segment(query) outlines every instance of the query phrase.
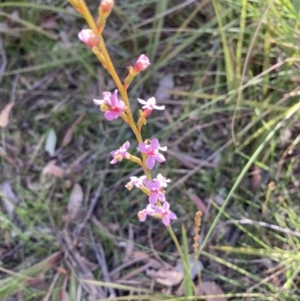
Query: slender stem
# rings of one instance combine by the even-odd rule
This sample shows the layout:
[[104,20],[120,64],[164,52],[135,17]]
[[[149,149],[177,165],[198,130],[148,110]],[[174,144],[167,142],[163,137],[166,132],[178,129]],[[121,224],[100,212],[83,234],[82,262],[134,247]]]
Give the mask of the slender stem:
[[82,14],[87,22],[89,26],[93,31],[96,34],[98,34],[98,32],[96,24],[93,17],[90,12],[84,0],[79,0],[80,4],[80,9]]
[[185,262],[184,257],[184,255],[182,251],[178,240],[176,236],[173,231],[172,227],[170,225],[166,227],[169,233],[172,238],[177,249],[182,261]]
[[[178,240],[171,226],[172,225],[170,225],[166,227],[171,237],[172,238],[178,252],[180,256],[180,258],[182,262],[185,273],[186,276],[187,274],[187,277],[190,277],[190,269],[185,259],[184,255],[182,251]],[[196,290],[195,285],[191,278],[191,284],[192,282],[193,284],[193,288],[195,292]]]

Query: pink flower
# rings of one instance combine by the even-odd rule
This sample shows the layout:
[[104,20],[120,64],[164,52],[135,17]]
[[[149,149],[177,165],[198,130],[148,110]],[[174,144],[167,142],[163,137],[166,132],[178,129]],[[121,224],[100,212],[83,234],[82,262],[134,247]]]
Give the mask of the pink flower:
[[130,177],[130,182],[129,182],[124,186],[129,190],[131,190],[133,186],[136,186],[138,188],[142,187],[144,185],[147,178],[144,174],[143,176],[139,177],[134,176]]
[[84,43],[91,48],[92,48],[98,45],[100,41],[99,37],[96,35],[94,33],[91,29],[82,29],[78,34],[78,38]]
[[156,99],[153,97],[150,98],[146,101],[138,98],[138,102],[142,104],[142,109],[146,109],[152,111],[153,109],[160,110],[164,110],[165,108],[165,106],[157,106],[156,103]]
[[123,101],[118,99],[117,93],[119,92],[116,89],[113,95],[109,92],[103,92],[103,99],[101,100],[95,99],[93,100],[95,105],[105,106],[109,108],[106,110],[105,108],[105,112],[104,115],[107,120],[113,120],[117,118],[121,115],[125,108],[125,105]]
[[112,151],[111,154],[112,155],[114,159],[109,163],[114,164],[123,160],[123,158],[127,158],[129,157],[129,153],[127,151],[130,146],[130,143],[127,141],[117,150]]
[[166,160],[164,156],[158,152],[160,151],[158,150],[165,151],[167,150],[167,147],[161,147],[158,140],[159,139],[153,138],[150,144],[143,143],[139,143],[138,150],[143,153],[146,154],[147,158],[146,160],[146,164],[149,169],[153,169],[155,162],[156,161],[160,162],[160,163],[165,161]]
[[105,13],[110,13],[114,6],[114,0],[102,0],[100,4],[100,6],[101,10]]
[[144,222],[146,219],[147,215],[153,216],[152,215],[154,214],[154,210],[152,205],[148,204],[148,206],[144,209],[143,210],[138,212],[138,217],[141,222]]
[[166,226],[168,226],[170,224],[170,220],[174,220],[178,218],[177,217],[173,212],[169,210],[170,206],[168,202],[165,202],[162,207],[156,206],[154,210],[155,210],[155,214],[157,214],[161,215],[163,224]]
[[153,205],[155,205],[157,201],[158,200],[162,202],[165,202],[165,196],[161,189],[162,188],[159,181],[155,180],[151,181],[152,180],[147,180],[145,184],[146,187],[150,190],[149,203]]
[[160,174],[158,174],[156,180],[160,182],[160,186],[163,187],[167,187],[167,183],[170,183],[171,181],[172,180],[168,179]]
[[149,59],[146,55],[142,54],[143,55],[140,55],[135,64],[134,69],[133,67],[134,72],[140,72],[145,70],[149,67],[150,63]]

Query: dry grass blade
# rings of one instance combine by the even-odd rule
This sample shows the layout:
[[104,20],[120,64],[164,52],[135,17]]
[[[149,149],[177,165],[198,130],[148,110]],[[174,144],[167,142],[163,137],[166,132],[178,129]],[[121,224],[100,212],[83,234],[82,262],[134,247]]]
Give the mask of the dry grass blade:
[[26,269],[19,273],[13,273],[13,276],[0,280],[0,300],[4,295],[5,297],[16,294],[18,292],[22,291],[26,287],[31,285],[30,280],[37,275],[45,272],[49,269],[57,265],[60,260],[61,260],[62,256],[62,252],[56,252],[51,255],[47,258],[40,262]]
[[99,298],[104,298],[105,294],[102,288],[96,286],[92,283],[95,278],[94,277],[90,270],[82,259],[79,252],[75,248],[69,234],[65,231],[63,237],[58,237],[62,246],[63,246],[66,256],[66,263],[70,270],[74,272],[78,279],[90,280],[90,282],[86,281],[87,282],[82,282],[83,287],[90,296],[92,300]]

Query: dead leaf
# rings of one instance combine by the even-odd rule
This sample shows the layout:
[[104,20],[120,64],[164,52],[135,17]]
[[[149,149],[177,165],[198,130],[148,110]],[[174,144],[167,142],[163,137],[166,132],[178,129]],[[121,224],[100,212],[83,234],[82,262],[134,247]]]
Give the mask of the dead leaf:
[[91,151],[87,151],[83,153],[72,162],[71,162],[66,170],[65,169],[66,174],[72,174],[76,172],[79,172],[84,164],[82,161],[86,159],[91,153]]
[[178,284],[183,280],[184,276],[185,275],[181,272],[174,269],[172,270],[164,270],[162,269],[157,271],[152,269],[148,269],[145,273],[155,281],[160,284],[167,286],[173,286]]
[[11,183],[7,181],[0,185],[0,193],[3,205],[10,219],[12,220],[14,213],[15,206],[19,203],[18,197],[15,194],[12,189]]
[[282,146],[282,147],[287,144],[289,140],[292,136],[292,131],[288,128],[285,129],[280,132],[281,136],[280,134],[280,146]]
[[11,102],[7,104],[1,112],[0,115],[0,127],[5,128],[6,128],[9,122],[9,115],[11,110],[14,105],[14,102]]
[[71,142],[73,134],[74,131],[77,125],[83,120],[84,116],[84,114],[81,114],[77,119],[67,131],[63,139],[62,146],[66,146],[67,145]]
[[159,84],[154,96],[158,102],[161,101],[169,99],[171,95],[169,91],[167,91],[173,89],[175,85],[173,77],[173,74],[169,74],[161,77],[159,81]]
[[222,206],[225,201],[225,200],[221,195],[217,194],[213,196],[213,200],[220,206]]
[[82,205],[83,201],[83,192],[81,186],[77,183],[75,183],[71,192],[69,199],[67,208],[69,216],[72,220],[76,219],[78,213]]
[[251,182],[252,186],[252,190],[253,192],[257,192],[257,191],[261,185],[261,176],[262,172],[261,168],[256,165],[254,165],[254,169],[252,173],[252,180]]
[[[223,291],[215,282],[211,281],[205,281],[203,282],[198,284],[197,287],[198,288],[203,291],[204,294],[208,296],[213,296],[211,297],[206,298],[206,301],[227,301],[227,299],[224,295],[224,293]],[[218,295],[222,295],[223,296],[218,296]]]
[[120,225],[118,223],[114,223],[110,222],[111,223],[107,223],[107,228],[113,232],[115,233],[120,230]]
[[46,286],[45,278],[43,274],[40,274],[40,275],[33,277],[30,278],[26,280],[25,285],[35,289],[36,290],[41,290],[46,289],[47,285]]
[[29,190],[34,191],[40,191],[47,190],[51,188],[55,182],[55,181],[54,177],[52,180],[45,181],[43,181],[47,179],[43,178],[39,181],[41,182],[34,182],[32,181],[33,177],[31,175],[29,178],[29,176],[25,178],[26,184]]
[[162,263],[157,260],[152,258],[147,254],[141,251],[134,251],[132,254],[131,258],[134,259],[139,259],[144,262],[149,263],[150,267],[154,269],[158,269],[162,267]]
[[[189,254],[189,259],[190,275],[191,279],[193,279],[198,275],[200,274],[203,269],[204,268],[202,263],[200,260],[196,260],[193,254],[191,254],[190,256]],[[183,262],[179,260],[176,265],[176,270],[180,271],[180,272],[184,273],[184,267],[182,263]]]
[[62,178],[64,175],[64,170],[56,165],[56,160],[52,160],[43,168],[42,173],[44,175],[52,175],[58,178]]
[[45,146],[45,150],[50,156],[54,156],[55,155],[55,151],[57,139],[56,131],[55,133],[54,129],[50,129],[46,137]]
[[125,251],[124,261],[125,263],[132,254],[134,250],[134,232],[132,224],[129,224],[128,231],[128,239],[126,244]]

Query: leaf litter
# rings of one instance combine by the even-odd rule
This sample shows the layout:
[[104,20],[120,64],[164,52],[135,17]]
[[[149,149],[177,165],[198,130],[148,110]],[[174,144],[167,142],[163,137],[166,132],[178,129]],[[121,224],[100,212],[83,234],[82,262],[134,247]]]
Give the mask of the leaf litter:
[[83,191],[81,187],[78,183],[75,183],[71,191],[69,198],[68,205],[67,204],[68,215],[71,220],[75,220],[83,203],[83,198],[84,196]]
[[2,128],[6,128],[8,126],[9,122],[9,117],[11,110],[15,104],[13,103],[15,102],[11,102],[7,104],[0,113],[0,127]]
[[15,208],[19,203],[19,199],[18,198],[14,192],[11,184],[8,180],[0,185],[0,194],[2,202],[3,205],[11,221],[13,219]]

